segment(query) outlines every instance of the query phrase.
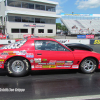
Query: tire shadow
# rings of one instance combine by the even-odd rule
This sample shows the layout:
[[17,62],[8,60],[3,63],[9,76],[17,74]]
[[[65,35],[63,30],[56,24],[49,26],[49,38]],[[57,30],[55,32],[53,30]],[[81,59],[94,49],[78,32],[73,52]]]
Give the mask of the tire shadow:
[[63,69],[65,70],[44,70],[40,71],[42,70],[36,71],[30,71],[30,74],[33,75],[51,75],[64,74],[71,74],[80,73],[80,71],[78,70],[74,70],[70,69],[72,70],[66,69],[68,70]]

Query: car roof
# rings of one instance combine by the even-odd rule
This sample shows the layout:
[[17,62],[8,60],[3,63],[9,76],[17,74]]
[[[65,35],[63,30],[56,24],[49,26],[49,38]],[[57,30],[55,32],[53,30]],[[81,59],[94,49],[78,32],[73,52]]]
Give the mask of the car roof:
[[26,40],[29,40],[27,41],[39,40],[48,40],[57,41],[55,39],[49,38],[31,38]]

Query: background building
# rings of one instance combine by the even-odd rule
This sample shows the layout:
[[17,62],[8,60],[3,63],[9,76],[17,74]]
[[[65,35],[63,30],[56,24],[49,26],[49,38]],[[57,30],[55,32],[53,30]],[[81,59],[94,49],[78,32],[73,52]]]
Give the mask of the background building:
[[20,0],[22,1],[18,0],[1,0],[0,3],[0,20],[1,18],[0,25],[1,30],[0,28],[0,30],[4,32],[5,34],[9,33],[10,37],[15,38],[21,38],[24,36],[22,35],[29,34],[33,34],[39,36],[55,36],[56,34],[56,18],[58,18],[61,16],[57,15],[56,14],[56,5],[58,4],[57,2],[37,0]]

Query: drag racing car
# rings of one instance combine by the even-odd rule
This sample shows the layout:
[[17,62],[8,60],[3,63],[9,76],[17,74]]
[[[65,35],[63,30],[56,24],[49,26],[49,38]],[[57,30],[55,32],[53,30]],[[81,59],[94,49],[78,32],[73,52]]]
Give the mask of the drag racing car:
[[13,43],[7,45],[0,48],[0,68],[4,69],[5,68],[8,72],[9,75],[16,76],[22,76],[26,75],[29,71],[30,70],[52,70],[59,69],[57,70],[64,69],[79,69],[84,73],[88,73],[86,74],[93,73],[96,69],[100,69],[100,54],[92,51],[92,48],[89,47],[85,45],[76,44],[72,44],[64,45],[60,43],[54,39],[48,38],[38,38],[38,37],[36,38],[26,39]]

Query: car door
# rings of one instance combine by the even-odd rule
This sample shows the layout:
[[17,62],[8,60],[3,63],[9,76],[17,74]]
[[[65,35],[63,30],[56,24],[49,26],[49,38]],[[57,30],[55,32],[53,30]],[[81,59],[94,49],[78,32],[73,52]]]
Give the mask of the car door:
[[67,68],[71,67],[72,63],[73,65],[74,57],[71,51],[66,48],[60,44],[54,41],[44,40],[35,40],[35,54],[34,58],[35,64],[35,68],[44,69],[52,69],[57,68],[55,69],[63,68],[61,69],[66,68]]

